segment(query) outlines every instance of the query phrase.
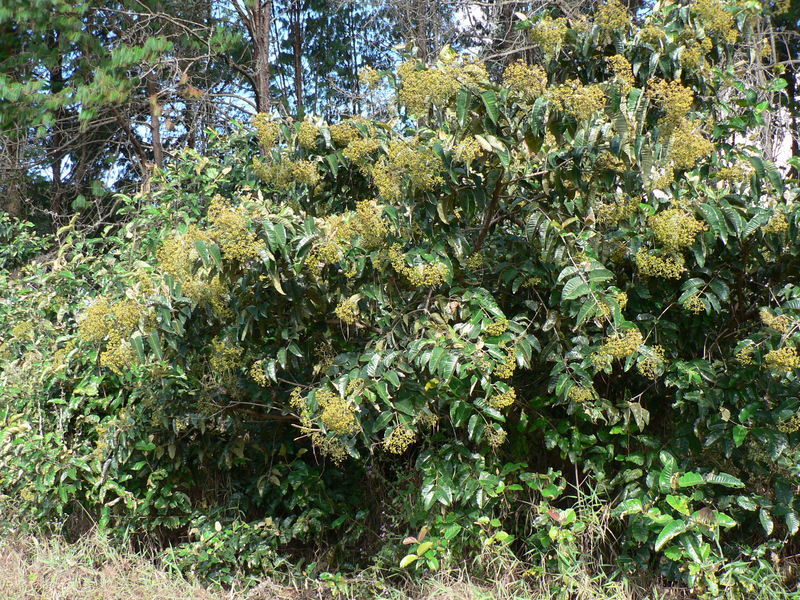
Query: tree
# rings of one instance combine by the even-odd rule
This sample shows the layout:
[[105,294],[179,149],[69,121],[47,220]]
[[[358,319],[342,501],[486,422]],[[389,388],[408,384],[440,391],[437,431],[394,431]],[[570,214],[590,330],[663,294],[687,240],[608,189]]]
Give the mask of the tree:
[[[704,0],[683,7],[659,6],[637,24],[619,2],[600,5],[587,22],[541,14],[519,19],[541,62],[513,61],[497,79],[472,55],[442,49],[433,65],[411,57],[385,77],[396,89],[397,117],[381,121],[358,117],[335,123],[257,116],[255,133],[220,137],[205,156],[189,155],[160,176],[157,192],[123,199],[131,219],[98,250],[96,240],[73,236],[36,288],[43,295],[2,309],[5,357],[0,376],[10,416],[1,437],[16,450],[0,457],[0,490],[38,516],[57,514],[77,501],[109,527],[175,531],[174,557],[212,577],[275,563],[279,552],[332,538],[336,565],[394,564],[423,573],[475,559],[476,568],[491,569],[493,545],[568,578],[577,563],[590,578],[607,557],[683,582],[708,598],[752,594],[764,553],[786,551],[800,528],[798,487],[800,296],[798,183],[737,137],[763,128],[759,97],[729,69],[758,9]],[[619,537],[606,544],[591,538],[590,502],[600,502]],[[10,298],[30,283],[7,280]]]

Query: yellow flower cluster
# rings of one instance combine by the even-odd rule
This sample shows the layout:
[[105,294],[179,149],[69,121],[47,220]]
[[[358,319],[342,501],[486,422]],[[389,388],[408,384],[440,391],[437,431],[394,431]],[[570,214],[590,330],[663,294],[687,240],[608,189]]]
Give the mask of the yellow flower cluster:
[[407,265],[404,254],[401,251],[399,245],[394,244],[389,251],[389,259],[395,271],[405,276],[411,286],[416,287],[435,287],[445,282],[450,272],[443,263],[426,264],[422,264],[411,267]]
[[212,339],[211,349],[210,364],[212,370],[215,375],[226,376],[238,368],[243,353],[243,349],[231,345],[219,338]]
[[666,113],[661,121],[664,125],[666,130],[670,131],[682,124],[685,118],[691,110],[694,102],[694,92],[677,81],[656,80],[647,88],[647,95]]
[[795,433],[800,430],[800,413],[796,413],[788,418],[784,419],[780,421],[777,427],[778,431],[787,434]]
[[358,320],[359,313],[357,300],[350,298],[339,303],[334,312],[337,317],[343,322],[349,324],[355,324]]
[[765,356],[765,361],[769,369],[775,372],[789,372],[800,367],[800,358],[795,347],[791,346],[787,346],[768,352]]
[[361,166],[367,163],[371,154],[380,148],[380,144],[379,140],[372,138],[358,138],[349,143],[343,151],[344,156],[355,165]]
[[603,151],[598,156],[594,164],[595,170],[607,170],[621,172],[626,169],[624,161],[620,158],[607,151]]
[[265,113],[259,113],[253,118],[253,123],[258,135],[259,142],[264,148],[268,149],[274,147],[277,143],[280,132],[280,124],[275,121],[270,121],[270,116]]
[[764,325],[781,333],[786,334],[790,332],[795,321],[787,315],[774,315],[765,309],[761,309],[759,312],[760,319]]
[[628,301],[628,297],[627,293],[623,292],[619,292],[614,295],[614,298],[619,306],[620,310],[624,310],[627,305]]
[[431,106],[443,107],[449,104],[461,86],[459,81],[448,68],[426,68],[418,60],[409,60],[398,67],[397,74],[401,83],[401,88],[398,92],[398,99],[410,112],[423,117]]
[[573,385],[569,390],[567,394],[568,399],[578,403],[582,403],[590,401],[594,398],[594,391],[593,387],[586,387],[577,385]]
[[530,65],[520,59],[513,62],[507,66],[503,74],[503,86],[507,88],[514,93],[527,100],[534,100],[542,95],[547,87],[547,74],[542,68],[536,65]]
[[219,319],[229,319],[233,316],[233,312],[228,303],[228,299],[230,292],[228,287],[218,275],[213,277],[205,290],[205,296],[211,305],[214,312]]
[[297,138],[298,144],[305,149],[314,149],[316,146],[317,139],[320,134],[320,129],[314,124],[308,121],[302,121],[298,127]]
[[680,57],[681,66],[686,69],[697,69],[704,57],[713,49],[713,42],[708,38],[704,38],[701,43],[694,40],[690,41],[684,45],[684,49]]
[[483,148],[475,137],[469,137],[458,142],[453,149],[453,152],[456,159],[461,161],[470,166],[478,156],[483,152]]
[[105,297],[99,297],[93,304],[89,306],[79,324],[78,329],[79,336],[84,340],[98,342],[104,340],[112,326],[112,322],[110,317],[111,307],[108,301]]
[[494,449],[501,447],[505,442],[507,438],[507,432],[502,427],[496,426],[490,426],[486,429],[485,433],[488,445]]
[[135,330],[144,314],[143,308],[137,301],[126,299],[111,305],[106,298],[101,297],[87,309],[85,316],[79,325],[79,336],[86,341],[101,342],[108,338],[105,349],[100,355],[100,363],[118,374],[135,362],[136,356],[131,344],[127,339]]
[[728,43],[732,43],[736,42],[738,36],[733,15],[725,9],[725,3],[719,0],[696,0],[691,8],[691,12],[700,19],[706,32],[724,38]]
[[371,66],[368,65],[360,69],[359,74],[359,81],[368,89],[373,89],[377,88],[381,80],[381,76],[379,72]]
[[197,277],[194,272],[194,265],[200,259],[195,245],[197,241],[207,244],[212,244],[213,240],[208,232],[202,230],[193,224],[184,234],[176,233],[165,240],[157,252],[157,259],[161,270],[170,275],[180,284],[184,295],[197,302],[205,297],[205,286]]
[[566,19],[562,18],[553,18],[548,15],[546,15],[537,22],[530,32],[530,36],[533,42],[540,47],[545,55],[550,56],[560,48],[568,31],[568,25]]
[[230,202],[218,195],[213,198],[208,210],[208,216],[211,226],[210,231],[226,258],[240,262],[256,259],[265,247],[264,241],[259,239],[248,227],[248,220],[241,208],[234,207]]
[[637,328],[630,328],[621,333],[615,333],[608,337],[601,348],[600,352],[611,356],[617,359],[624,358],[636,352],[643,343],[643,337]]
[[789,228],[789,223],[784,212],[779,210],[776,210],[767,224],[762,227],[762,231],[766,234],[772,234],[781,235],[787,233]]
[[325,388],[317,390],[316,398],[321,411],[320,416],[320,420],[327,430],[340,435],[348,435],[355,434],[358,430],[355,407],[346,399]]
[[265,364],[265,360],[262,359],[253,363],[249,371],[249,374],[252,380],[259,385],[266,388],[270,386],[270,381],[267,377],[264,368]]
[[639,32],[639,38],[642,42],[653,46],[657,46],[666,39],[666,34],[662,28],[653,24],[646,24]]
[[639,361],[637,365],[637,369],[642,376],[652,380],[656,380],[665,363],[665,350],[660,346],[656,345],[646,351],[646,355],[644,359]]
[[569,79],[562,84],[550,90],[549,99],[555,107],[579,120],[587,120],[605,107],[606,97],[604,90],[598,85],[594,84],[586,86],[576,79]]
[[692,245],[697,235],[701,232],[707,230],[706,224],[696,219],[686,212],[678,208],[670,208],[648,218],[648,224],[652,229],[655,237],[666,250],[675,251]]
[[314,246],[308,254],[305,261],[305,267],[314,279],[319,279],[325,266],[336,262],[340,259],[342,248],[341,244],[337,239],[326,238],[320,243]]
[[12,337],[18,340],[32,340],[35,336],[35,330],[33,324],[29,321],[23,321],[14,326],[11,330],[10,333]]
[[627,95],[633,88],[635,84],[635,79],[633,73],[631,64],[625,56],[618,54],[605,59],[611,69],[614,76],[614,81],[619,87],[620,91],[623,95]]
[[669,279],[678,279],[682,276],[686,269],[683,257],[679,254],[674,254],[658,255],[649,253],[645,249],[641,249],[636,253],[635,260],[639,271],[643,276],[658,277]]
[[356,203],[356,214],[353,226],[354,233],[360,237],[362,246],[366,249],[377,249],[384,245],[388,231],[388,226],[386,222],[383,218],[383,211],[374,200],[364,200]]
[[596,219],[599,224],[603,225],[614,226],[621,222],[630,218],[638,209],[639,204],[637,199],[627,195],[623,195],[612,202],[604,203],[599,204],[596,208]]
[[501,379],[508,379],[512,377],[517,367],[516,357],[514,351],[510,349],[504,358],[503,362],[496,366],[494,370],[494,375]]
[[377,188],[379,196],[391,203],[396,202],[402,198],[401,179],[397,173],[393,171],[386,160],[382,160],[373,165],[370,171],[372,179],[373,185]]
[[[306,398],[302,396],[299,388],[294,388],[290,394],[289,405],[299,413],[300,426],[300,430],[310,436],[312,444],[325,456],[331,458],[337,465],[342,463],[345,459],[347,455],[346,449],[343,443],[336,437],[329,437],[323,432],[315,428],[311,418],[311,413],[308,406]],[[323,390],[317,393],[318,398]],[[326,392],[332,396],[331,392]]]
[[494,321],[485,328],[486,334],[489,336],[497,336],[501,335],[508,330],[509,324],[508,320],[505,318],[501,318]]
[[754,355],[755,347],[752,345],[747,345],[740,349],[735,355],[735,359],[741,366],[746,366],[754,364]]
[[313,187],[319,182],[320,176],[316,165],[313,161],[303,160],[294,161],[286,159],[275,162],[265,162],[254,156],[253,161],[253,168],[256,174],[264,181],[277,189],[284,189],[296,183]]
[[107,348],[100,356],[100,361],[101,365],[108,368],[120,376],[125,369],[136,362],[136,355],[129,341],[125,340],[114,340],[110,339]]
[[329,129],[332,141],[338,146],[346,146],[351,143],[360,138],[361,134],[354,124],[353,120],[345,120],[330,127]]
[[738,160],[735,164],[729,167],[721,168],[716,175],[718,179],[733,182],[743,182],[749,179],[753,172],[753,167],[748,161],[742,160]]
[[680,169],[690,169],[694,167],[698,160],[711,154],[714,150],[714,144],[704,137],[697,127],[692,124],[687,120],[683,120],[672,134],[669,151],[669,158],[672,162],[673,166]]
[[481,251],[476,253],[472,254],[463,261],[465,268],[474,271],[482,269],[486,266],[486,257]]
[[682,304],[683,308],[695,314],[699,314],[705,311],[706,309],[705,305],[701,299],[698,294],[693,294],[686,298]]
[[439,157],[432,148],[426,147],[420,148],[413,141],[401,140],[393,140],[387,148],[389,168],[396,173],[406,175],[412,184],[417,190],[424,191],[432,190],[435,186],[440,184],[443,180],[439,173],[442,167]]
[[64,369],[69,369],[70,355],[77,345],[77,340],[73,339],[69,341],[61,348],[56,351],[53,356],[52,369],[54,372],[58,372]]
[[418,265],[411,267],[407,267],[404,273],[410,284],[414,287],[422,288],[423,287],[427,288],[439,286],[445,282],[449,273],[447,267],[441,263]]
[[498,410],[503,410],[516,402],[516,392],[513,387],[509,387],[508,390],[492,396],[489,401],[490,406]]
[[596,25],[602,30],[607,31],[615,31],[626,30],[630,24],[629,16],[626,9],[621,3],[616,0],[610,0],[599,7],[594,20]]
[[403,454],[406,450],[415,440],[415,432],[405,425],[401,425],[396,427],[387,435],[383,441],[384,449],[389,453],[398,455]]

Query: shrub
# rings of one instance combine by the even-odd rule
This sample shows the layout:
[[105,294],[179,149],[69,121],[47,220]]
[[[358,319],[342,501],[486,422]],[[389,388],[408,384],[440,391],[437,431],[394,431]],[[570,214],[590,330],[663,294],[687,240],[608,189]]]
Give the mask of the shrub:
[[[800,342],[796,186],[752,148],[733,141],[764,123],[757,90],[744,89],[727,65],[734,48],[731,26],[746,22],[748,8],[726,20],[722,3],[704,2],[701,9],[652,12],[643,27],[662,29],[659,44],[645,43],[614,2],[603,8],[601,24],[568,28],[542,52],[541,67],[519,65],[498,85],[483,67],[448,50],[431,67],[407,61],[397,77],[400,118],[389,123],[357,118],[334,125],[257,118],[258,140],[246,132],[217,142],[208,157],[186,154],[161,176],[151,195],[126,199],[128,222],[101,242],[77,238],[58,269],[29,275],[46,287],[30,303],[6,313],[2,382],[6,390],[0,491],[21,498],[40,516],[73,512],[79,503],[105,526],[128,527],[181,545],[174,555],[185,561],[201,539],[231,540],[234,549],[264,546],[307,558],[310,546],[329,548],[312,560],[344,570],[373,562],[434,571],[496,547],[561,571],[587,550],[585,495],[595,494],[618,541],[588,545],[594,560],[655,569],[708,595],[751,593],[754,569],[764,569],[798,531],[798,396],[796,343]],[[677,53],[689,29],[713,42],[694,70],[684,69]],[[204,572],[229,573],[225,558],[231,551],[217,548],[198,560]],[[274,557],[266,551],[250,564],[235,559],[240,568],[261,568]],[[225,532],[209,530],[210,514]],[[530,72],[531,89],[519,83]]]

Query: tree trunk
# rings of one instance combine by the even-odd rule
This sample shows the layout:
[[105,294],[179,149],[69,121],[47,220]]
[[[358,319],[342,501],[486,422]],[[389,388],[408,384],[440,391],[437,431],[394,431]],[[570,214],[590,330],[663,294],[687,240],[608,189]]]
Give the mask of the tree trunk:
[[303,31],[301,26],[302,16],[302,8],[300,4],[300,0],[293,0],[291,7],[291,24],[293,48],[294,78],[294,82],[296,102],[296,113],[298,117],[302,118],[304,112],[303,91],[303,68],[302,64],[303,48]]
[[163,168],[163,148],[160,135],[160,121],[161,107],[158,101],[158,91],[154,71],[150,71],[146,76],[147,86],[150,108],[150,119],[152,146],[154,164],[159,168]]
[[254,56],[255,60],[254,71],[256,102],[258,112],[269,112],[271,107],[270,80],[270,28],[272,16],[272,0],[256,0],[251,7],[247,9],[249,14],[249,21],[248,26],[254,46]]
[[[50,164],[52,173],[50,206],[51,216],[54,226],[58,224],[58,220],[62,215],[63,209],[62,194],[62,161],[65,155],[62,146],[64,141],[62,131],[65,124],[66,112],[64,108],[59,108],[56,112],[50,143],[51,160]],[[60,57],[58,61],[50,71],[50,94],[57,94],[61,92],[64,86],[64,74]],[[56,50],[59,45],[58,32],[53,32],[48,44],[52,50]]]

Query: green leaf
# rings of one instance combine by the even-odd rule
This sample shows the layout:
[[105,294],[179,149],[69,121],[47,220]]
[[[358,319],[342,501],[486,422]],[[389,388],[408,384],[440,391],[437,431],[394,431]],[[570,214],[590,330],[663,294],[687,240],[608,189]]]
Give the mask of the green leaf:
[[706,482],[721,485],[728,487],[739,488],[745,487],[745,484],[737,478],[729,474],[723,473],[719,473],[715,474],[708,474],[706,477]]
[[658,552],[671,540],[682,533],[687,530],[687,524],[682,520],[672,519],[665,525],[655,541],[654,550]]
[[498,102],[496,94],[493,90],[486,90],[480,94],[487,112],[487,113],[494,124],[497,124],[499,118],[499,114]]
[[681,487],[688,487],[692,486],[701,485],[705,483],[705,479],[699,473],[691,472],[687,472],[681,476],[678,480],[678,485]]
[[409,554],[402,558],[399,564],[400,568],[404,568],[417,561],[419,557],[415,554]]
[[759,512],[759,520],[766,534],[769,535],[773,532],[774,525],[769,513],[766,509],[762,508]]
[[562,293],[562,301],[572,300],[582,296],[590,292],[591,290],[588,284],[580,277],[574,277],[565,284]]
[[735,425],[733,429],[733,437],[736,447],[740,447],[743,443],[749,432],[749,429],[740,425]]
[[469,93],[466,89],[459,90],[456,100],[456,109],[457,119],[460,127],[464,126],[469,98]]
[[643,506],[641,500],[637,498],[633,498],[624,501],[617,506],[614,510],[614,514],[619,517],[623,517],[629,514],[639,513],[643,511]]

